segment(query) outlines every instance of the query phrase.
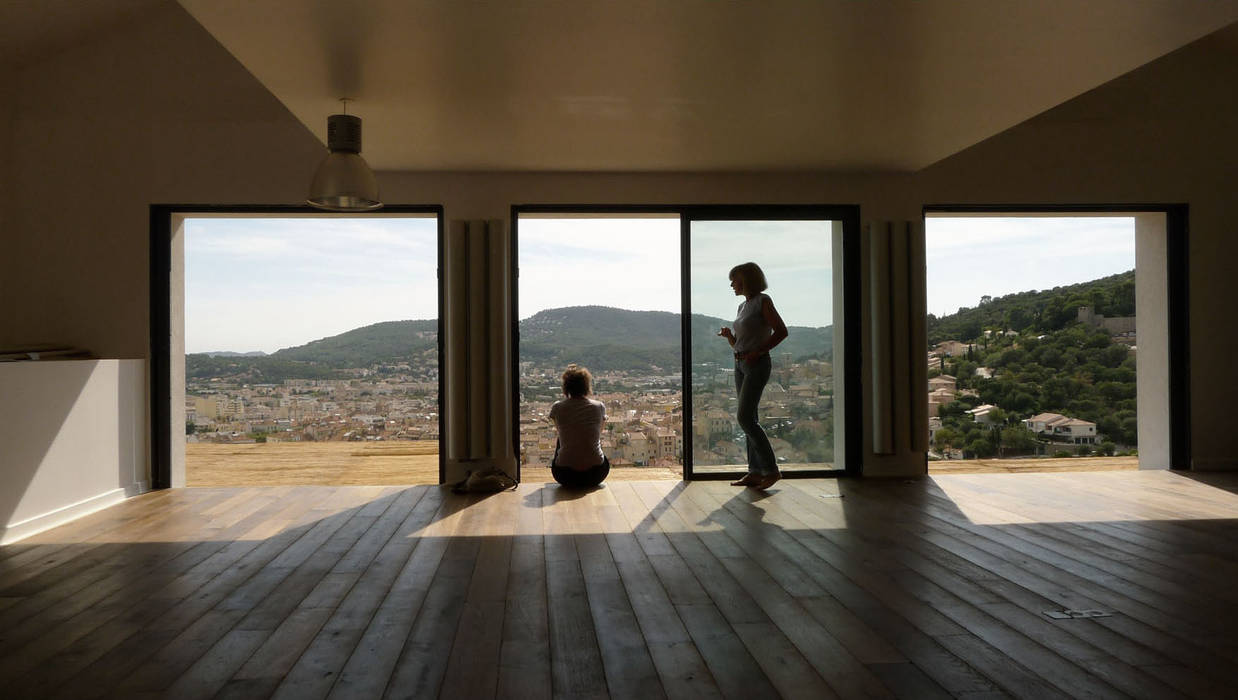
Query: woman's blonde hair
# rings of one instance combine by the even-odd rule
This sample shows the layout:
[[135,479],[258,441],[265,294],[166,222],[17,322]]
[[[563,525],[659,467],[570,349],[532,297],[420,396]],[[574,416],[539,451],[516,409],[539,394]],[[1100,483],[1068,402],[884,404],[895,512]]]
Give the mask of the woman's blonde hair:
[[592,391],[593,377],[587,368],[570,363],[562,375],[562,387],[564,394],[570,397],[581,397],[588,396]]
[[768,287],[765,275],[759,266],[754,262],[746,262],[731,268],[727,279],[733,280],[738,277],[743,283],[743,290],[745,294],[753,294],[765,291]]

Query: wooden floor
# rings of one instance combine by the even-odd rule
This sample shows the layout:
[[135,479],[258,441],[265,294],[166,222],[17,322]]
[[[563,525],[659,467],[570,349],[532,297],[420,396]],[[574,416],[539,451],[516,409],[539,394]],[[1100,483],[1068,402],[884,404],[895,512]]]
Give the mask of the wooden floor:
[[[180,489],[151,493],[0,550],[0,695],[6,698],[170,697],[175,698],[442,698],[873,697],[929,698],[1234,697],[1238,669],[1238,476],[1190,477],[1161,471],[1072,474],[954,475],[912,480],[783,480],[766,495],[713,482],[616,482],[583,495],[534,482],[495,496],[456,496],[438,487],[274,487]],[[1110,616],[1057,620],[1044,613],[1063,610],[1100,610]]]

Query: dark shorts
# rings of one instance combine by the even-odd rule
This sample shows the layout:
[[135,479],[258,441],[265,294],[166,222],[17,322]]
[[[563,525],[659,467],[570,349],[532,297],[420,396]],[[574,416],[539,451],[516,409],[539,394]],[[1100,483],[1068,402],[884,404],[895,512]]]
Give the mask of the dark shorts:
[[571,488],[590,488],[598,486],[609,475],[610,465],[608,458],[604,457],[603,463],[584,470],[578,470],[567,467],[552,466],[551,469],[554,479],[563,486]]

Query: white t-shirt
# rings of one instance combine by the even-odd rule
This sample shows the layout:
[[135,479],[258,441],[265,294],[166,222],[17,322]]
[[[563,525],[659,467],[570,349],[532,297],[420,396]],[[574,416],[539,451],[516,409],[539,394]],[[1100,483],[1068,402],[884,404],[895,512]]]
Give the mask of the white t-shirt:
[[764,305],[769,298],[765,293],[759,293],[749,300],[745,301],[738,306],[736,318],[733,325],[733,330],[736,340],[733,349],[734,353],[740,354],[760,349],[774,331],[766,322],[763,311]]
[[605,458],[600,443],[600,439],[605,417],[605,407],[602,402],[584,397],[569,397],[553,403],[549,414],[558,431],[560,445],[556,465],[583,470],[603,463]]

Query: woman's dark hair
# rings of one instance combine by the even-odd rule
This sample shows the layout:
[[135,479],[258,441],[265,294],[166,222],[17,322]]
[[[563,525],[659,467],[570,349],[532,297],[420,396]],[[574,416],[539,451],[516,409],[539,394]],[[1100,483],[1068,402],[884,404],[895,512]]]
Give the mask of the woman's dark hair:
[[746,262],[731,268],[727,279],[733,280],[737,278],[741,279],[743,283],[743,290],[745,294],[753,294],[765,291],[768,287],[764,273],[755,262]]
[[583,397],[589,395],[592,391],[593,377],[587,368],[570,363],[562,375],[562,387],[564,394],[570,397]]

